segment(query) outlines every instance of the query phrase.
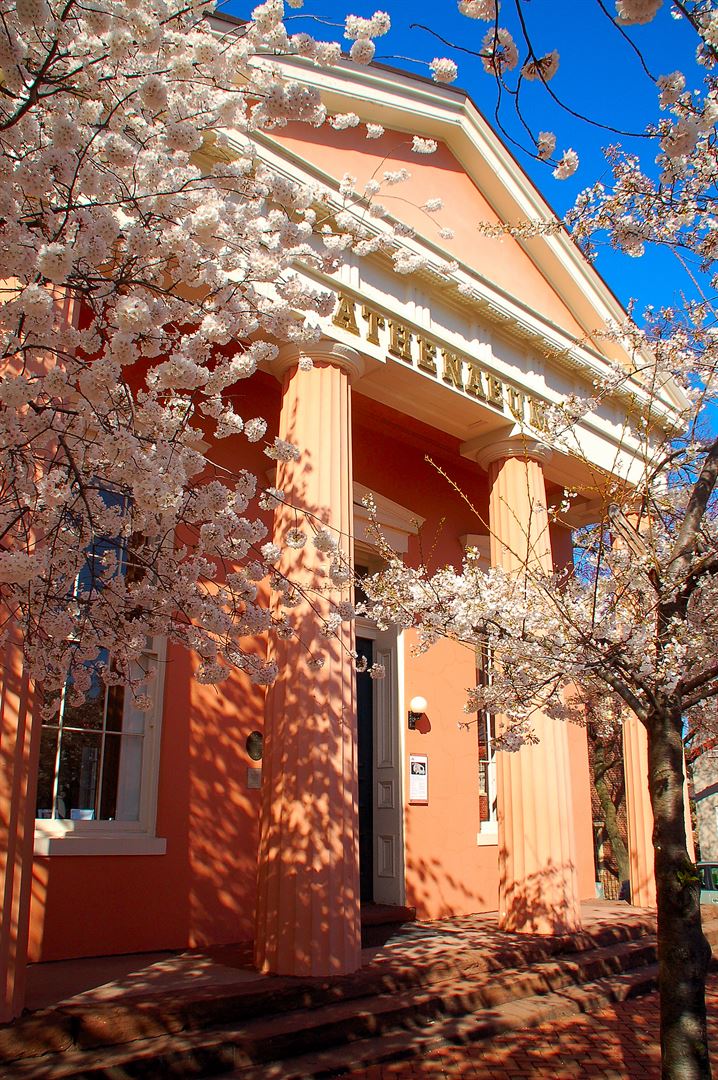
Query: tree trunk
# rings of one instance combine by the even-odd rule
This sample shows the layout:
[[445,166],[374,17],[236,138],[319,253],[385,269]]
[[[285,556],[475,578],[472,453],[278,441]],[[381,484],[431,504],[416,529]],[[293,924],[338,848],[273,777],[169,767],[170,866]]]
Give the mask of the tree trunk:
[[711,1073],[707,1044],[705,997],[705,983],[711,951],[702,931],[700,909],[700,885],[696,869],[687,852],[684,815],[682,725],[680,704],[670,700],[662,708],[654,710],[648,718],[649,785],[654,818],[654,841],[658,920],[658,941],[662,1080],[710,1080]]
[[620,796],[615,802],[616,794],[612,790],[608,780],[609,766],[606,761],[606,749],[598,738],[591,737],[593,752],[593,774],[594,784],[603,815],[605,831],[611,846],[611,850],[616,863],[620,883],[628,880],[630,875],[630,867],[628,854],[618,821],[618,811],[623,798],[623,786],[620,790]]

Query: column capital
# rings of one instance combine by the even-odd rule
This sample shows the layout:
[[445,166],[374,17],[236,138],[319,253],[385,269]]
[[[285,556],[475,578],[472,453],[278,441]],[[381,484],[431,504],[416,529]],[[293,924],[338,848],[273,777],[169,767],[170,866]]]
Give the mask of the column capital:
[[491,463],[501,459],[511,458],[530,459],[545,465],[552,456],[552,449],[540,440],[527,436],[520,432],[512,431],[508,433],[498,432],[468,440],[461,445],[460,451],[463,456],[475,461],[485,471]]
[[281,347],[276,357],[268,366],[278,380],[282,381],[286,372],[297,366],[302,356],[310,356],[315,363],[324,363],[339,368],[348,374],[351,384],[364,374],[365,364],[362,356],[352,348],[328,338],[322,338],[303,347],[293,344],[286,344]]

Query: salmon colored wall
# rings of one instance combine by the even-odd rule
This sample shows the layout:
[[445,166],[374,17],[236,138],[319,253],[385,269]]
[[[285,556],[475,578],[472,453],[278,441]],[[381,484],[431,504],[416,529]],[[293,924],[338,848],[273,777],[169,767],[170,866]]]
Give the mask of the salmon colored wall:
[[[35,859],[35,882],[31,913],[31,960],[44,960],[234,942],[251,939],[255,904],[257,833],[260,791],[247,789],[247,767],[255,766],[244,747],[250,731],[263,729],[264,692],[242,675],[234,675],[219,688],[201,685],[192,678],[193,662],[181,648],[170,645],[166,667],[158,797],[157,836],[167,839],[167,850],[164,856],[54,856]],[[234,388],[239,414],[266,416],[276,432],[280,385],[268,376],[257,375],[248,383]],[[245,440],[231,439],[218,444],[211,453],[215,461],[231,468],[248,467],[264,478],[268,463],[259,445],[251,446]]]
[[[416,908],[419,919],[430,919],[496,909],[498,886],[497,847],[477,847],[479,823],[477,730],[458,731],[458,720],[463,719],[464,689],[475,681],[474,651],[444,640],[421,656],[412,656],[413,632],[406,632],[404,646],[405,661],[404,702],[419,694],[428,698],[426,718],[415,731],[407,731],[404,786],[408,802],[408,755],[413,752],[429,755],[429,805],[405,806],[406,903]],[[355,393],[353,402],[354,474],[357,481],[427,519],[420,539],[410,539],[409,559],[416,563],[423,557],[433,569],[450,563],[459,568],[462,556],[460,535],[484,532],[489,499],[485,476],[475,465],[460,457],[458,440]],[[449,474],[476,507],[478,515],[425,458],[427,454]]]
[[[496,909],[498,896],[498,847],[477,845],[479,827],[477,730],[459,731],[458,721],[468,719],[463,712],[464,690],[475,681],[474,652],[450,641],[441,641],[421,656],[412,656],[413,632],[405,633],[405,703],[418,693],[428,699],[427,720],[406,735],[405,791],[409,797],[408,755],[415,752],[429,755],[429,806],[405,806],[405,827],[407,903],[416,907],[419,918],[433,918]],[[459,537],[467,533],[485,533],[488,516],[488,491],[485,473],[459,455],[458,440],[355,393],[353,409],[355,479],[427,520],[420,540],[411,539],[408,559],[417,563],[422,555],[433,569],[448,563],[459,566],[462,554]],[[571,724],[568,733],[580,897],[591,898],[595,896],[590,786],[585,729]],[[552,525],[551,540],[556,569],[572,564],[573,553],[570,529]],[[429,454],[474,504],[476,513],[425,458]],[[549,487],[549,502],[558,502],[558,492]],[[378,475],[377,463],[386,463]]]
[[33,959],[53,960],[71,956],[98,955],[246,940],[252,936],[259,792],[246,790],[246,766],[250,764],[244,741],[251,730],[262,727],[263,695],[244,678],[234,677],[218,691],[193,681],[189,656],[177,647],[168,649],[158,802],[157,834],[168,842],[165,856],[55,856],[36,860],[38,873],[46,880],[45,911],[34,910]]
[[[34,960],[194,946],[248,939],[252,933],[256,880],[256,856],[259,792],[248,790],[246,768],[252,766],[244,745],[249,731],[263,728],[263,692],[236,675],[219,689],[200,685],[191,678],[191,659],[175,646],[169,650],[165,689],[159,787],[157,835],[168,840],[165,856],[56,856],[36,859],[32,917],[31,956]],[[427,727],[407,734],[407,751],[429,754],[429,806],[406,806],[407,900],[423,919],[497,908],[497,847],[478,845],[478,783],[476,730],[458,731],[458,721],[463,719],[464,689],[474,681],[474,652],[444,640],[423,656],[412,657],[408,632],[405,665],[405,700],[422,693],[429,701]],[[428,519],[420,539],[412,538],[409,558],[418,560],[421,554],[433,567],[461,561],[460,535],[485,532],[488,498],[485,475],[459,455],[457,440],[355,393],[353,404],[354,479]],[[585,733],[576,727],[569,738],[574,767],[575,820],[579,834],[579,871],[582,895],[593,895],[591,825]],[[247,396],[245,414],[269,416],[271,434],[275,430],[281,389],[274,380],[260,376],[237,389]],[[230,440],[214,448],[215,459],[233,468],[245,465],[264,477],[267,464],[260,447],[249,447],[245,440]],[[472,501],[479,516],[424,457],[430,453]]]
[[[488,496],[486,477],[475,464],[459,456],[459,440],[356,393],[353,398],[353,453],[354,479],[427,520],[419,538],[410,537],[409,559],[415,563],[422,558],[433,569],[450,563],[459,568],[462,557],[459,536],[487,532]],[[458,486],[459,492],[426,459],[427,455],[446,472]]]
[[415,634],[407,631],[405,646],[405,701],[420,693],[428,702],[425,718],[417,724],[417,730],[406,732],[405,792],[409,793],[408,754],[417,753],[428,755],[428,805],[407,805],[405,811],[406,881],[407,904],[415,906],[419,919],[432,919],[495,910],[498,903],[498,846],[478,846],[479,814],[477,733],[475,726],[459,731],[458,721],[469,719],[463,711],[465,688],[475,682],[474,652],[453,642],[443,640],[422,656],[410,655]]
[[[291,124],[272,137],[288,149],[339,179],[346,173],[357,177],[356,190],[361,192],[368,179],[380,180],[384,171],[407,167],[411,180],[393,186],[383,185],[375,200],[385,206],[390,213],[416,228],[417,232],[445,249],[448,258],[456,258],[477,270],[480,274],[570,333],[582,336],[585,332],[515,239],[509,236],[494,238],[485,236],[476,226],[479,221],[497,225],[499,219],[480,190],[445,145],[441,142],[433,155],[419,155],[411,151],[411,136],[389,130],[379,139],[366,140],[365,127],[337,132],[326,127],[316,130],[306,125]],[[445,204],[439,213],[429,214],[419,208],[428,200],[440,196]],[[454,240],[441,241],[439,228],[454,229]]]

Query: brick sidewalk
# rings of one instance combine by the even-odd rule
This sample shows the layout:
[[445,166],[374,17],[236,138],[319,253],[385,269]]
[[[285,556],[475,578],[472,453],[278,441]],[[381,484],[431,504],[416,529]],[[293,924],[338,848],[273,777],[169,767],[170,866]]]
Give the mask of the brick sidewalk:
[[[658,995],[653,994],[609,1007],[594,1015],[574,1017],[523,1032],[503,1035],[485,1043],[479,1042],[460,1047],[448,1047],[433,1052],[421,1060],[387,1064],[342,1074],[354,1080],[417,1080],[430,1077],[469,1078],[476,1080],[521,1080],[538,1077],[544,1080],[574,1080],[585,1077],[608,1080],[658,1080],[660,1073]],[[708,980],[707,1009],[712,1048],[711,1059],[714,1076],[718,1076],[718,976],[713,975]]]

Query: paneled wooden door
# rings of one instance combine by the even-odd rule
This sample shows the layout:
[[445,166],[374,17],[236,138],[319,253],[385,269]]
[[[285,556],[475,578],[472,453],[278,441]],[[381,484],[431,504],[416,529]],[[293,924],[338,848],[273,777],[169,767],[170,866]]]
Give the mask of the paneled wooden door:
[[379,662],[386,672],[383,679],[371,679],[367,673],[359,673],[357,679],[358,759],[361,899],[365,902],[404,904],[405,878],[403,836],[403,802],[402,779],[403,743],[400,723],[398,653],[396,634],[358,626],[356,647],[359,655],[365,657],[369,665]]

